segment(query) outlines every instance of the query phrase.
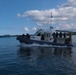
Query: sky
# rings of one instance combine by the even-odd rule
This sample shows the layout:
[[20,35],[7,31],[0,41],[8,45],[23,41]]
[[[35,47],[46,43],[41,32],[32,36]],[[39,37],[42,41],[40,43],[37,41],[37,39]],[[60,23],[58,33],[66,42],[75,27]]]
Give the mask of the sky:
[[23,34],[30,33],[30,34],[35,32],[36,30],[40,28],[47,27],[50,25],[54,27],[54,29],[76,29],[76,0],[0,0],[0,35],[11,34],[11,35],[16,34]]

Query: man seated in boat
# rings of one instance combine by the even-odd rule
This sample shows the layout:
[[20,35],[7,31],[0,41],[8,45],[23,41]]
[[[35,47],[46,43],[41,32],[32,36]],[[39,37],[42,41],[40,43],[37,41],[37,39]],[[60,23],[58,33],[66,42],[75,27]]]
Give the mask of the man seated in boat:
[[26,37],[26,38],[30,39],[30,36],[27,32]]
[[23,35],[22,33],[22,37],[25,37],[24,33]]

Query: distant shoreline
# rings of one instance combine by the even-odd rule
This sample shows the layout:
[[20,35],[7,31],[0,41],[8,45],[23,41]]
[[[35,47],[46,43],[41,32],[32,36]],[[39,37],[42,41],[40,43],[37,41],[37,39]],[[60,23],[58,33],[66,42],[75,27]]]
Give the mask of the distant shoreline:
[[[9,37],[16,37],[21,35],[12,35],[6,34],[8,35],[0,35],[0,38]],[[75,32],[73,33],[72,34],[72,35],[76,35],[76,32]]]
[[16,37],[20,35],[0,35],[0,38],[9,37]]

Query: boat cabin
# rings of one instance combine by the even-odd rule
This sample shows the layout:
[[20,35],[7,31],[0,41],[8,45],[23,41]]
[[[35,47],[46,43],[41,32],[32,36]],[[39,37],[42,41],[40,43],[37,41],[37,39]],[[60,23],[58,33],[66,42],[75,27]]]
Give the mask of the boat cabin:
[[30,37],[30,39],[37,40],[41,40],[48,41],[52,41],[53,38],[52,33],[50,30],[39,29],[35,34]]

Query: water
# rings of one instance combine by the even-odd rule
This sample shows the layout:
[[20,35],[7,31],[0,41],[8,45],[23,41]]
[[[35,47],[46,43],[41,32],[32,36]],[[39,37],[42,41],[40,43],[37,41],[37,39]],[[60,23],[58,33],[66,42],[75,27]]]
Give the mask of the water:
[[[0,75],[76,75],[76,47],[51,47],[43,46],[45,47],[37,46],[35,48],[35,44],[34,46],[30,46],[22,47],[18,41],[17,41],[15,37],[10,37],[12,38],[0,38]],[[75,42],[74,39],[73,41]]]

